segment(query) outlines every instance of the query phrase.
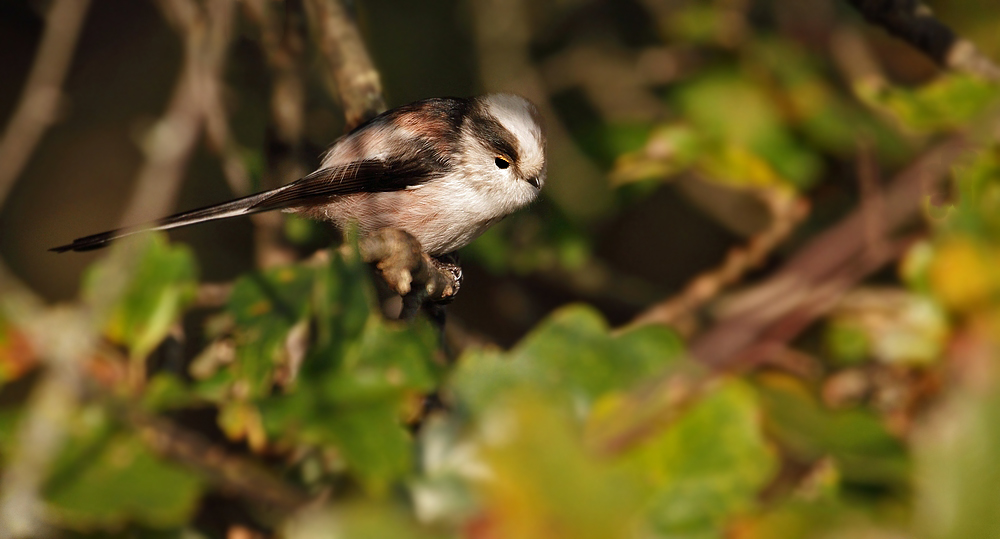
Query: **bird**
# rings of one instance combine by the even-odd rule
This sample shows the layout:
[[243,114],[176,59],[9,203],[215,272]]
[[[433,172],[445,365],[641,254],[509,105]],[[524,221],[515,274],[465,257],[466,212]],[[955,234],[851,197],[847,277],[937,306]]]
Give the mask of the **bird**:
[[386,228],[401,229],[414,237],[429,256],[440,256],[461,249],[500,220],[535,201],[545,183],[547,174],[545,130],[537,107],[526,98],[513,94],[499,93],[466,98],[446,97],[425,99],[385,111],[336,140],[322,158],[319,168],[306,176],[281,187],[210,206],[183,212],[148,223],[86,236],[49,250],[54,252],[85,251],[101,248],[120,238],[153,230],[167,230],[194,224],[276,210],[332,223],[343,231],[355,222],[362,237]]

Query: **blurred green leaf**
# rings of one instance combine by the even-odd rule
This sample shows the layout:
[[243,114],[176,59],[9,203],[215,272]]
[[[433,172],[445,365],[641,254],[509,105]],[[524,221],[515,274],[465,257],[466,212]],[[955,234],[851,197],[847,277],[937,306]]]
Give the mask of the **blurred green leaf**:
[[983,114],[997,103],[1000,91],[996,84],[968,75],[950,73],[941,76],[932,82],[913,89],[891,86],[860,85],[857,89],[862,99],[875,108],[889,113],[906,128],[919,133],[928,133],[959,128]]
[[118,528],[129,521],[157,527],[176,526],[187,521],[195,509],[202,490],[202,481],[193,473],[160,460],[149,451],[136,435],[120,430],[110,424],[93,409],[83,410],[85,417],[77,423],[75,436],[56,466],[45,490],[46,496],[62,523],[72,528]]
[[275,369],[285,361],[284,342],[292,327],[304,319],[309,312],[309,301],[316,272],[313,268],[302,266],[290,266],[269,270],[262,273],[245,276],[236,281],[226,309],[233,317],[237,328],[233,336],[236,346],[236,359],[230,366],[235,380],[239,380],[244,387],[243,392],[249,397],[268,395],[272,385]]
[[433,531],[421,526],[400,508],[385,504],[355,502],[321,509],[316,509],[302,512],[291,519],[283,526],[281,536],[290,539],[443,539],[452,535]]
[[995,375],[989,374],[990,380],[977,380],[984,386],[967,393],[950,395],[940,413],[920,430],[914,444],[916,456],[915,484],[918,488],[916,519],[916,527],[927,537],[938,539],[956,539],[996,537],[999,530],[995,516],[1000,510],[1000,501],[993,493],[1000,479],[1000,461],[994,457],[1000,452],[1000,394],[997,390]]
[[534,387],[510,390],[488,411],[481,415],[478,424],[478,448],[482,455],[482,462],[490,472],[474,479],[473,484],[484,502],[484,513],[478,525],[483,537],[517,537],[521,539],[606,539],[631,537],[646,489],[639,478],[611,462],[596,457],[585,450],[580,431],[569,407]]
[[746,383],[730,380],[700,401],[661,434],[625,457],[629,465],[635,467],[637,476],[642,477],[656,489],[651,501],[647,504],[652,536],[676,538],[705,538],[720,537],[727,522],[752,508],[756,503],[759,491],[770,481],[777,468],[777,457],[761,433],[759,405],[753,391]]
[[760,400],[769,432],[801,462],[812,462],[830,456],[841,472],[845,481],[862,486],[891,490],[904,487],[909,470],[909,461],[902,443],[888,433],[881,420],[871,410],[855,409],[836,411],[827,410],[798,382],[786,376],[769,375],[756,378],[760,389]]
[[359,262],[345,260],[335,253],[329,264],[319,270],[310,294],[311,312],[315,313],[315,344],[307,353],[293,391],[263,399],[259,402],[264,428],[280,440],[336,449],[371,494],[385,494],[391,482],[406,475],[412,468],[412,439],[401,422],[409,400],[432,390],[438,377],[434,362],[437,351],[437,338],[432,327],[423,321],[408,323],[386,321],[370,307],[371,298],[366,267]]
[[681,353],[681,343],[674,333],[662,327],[648,326],[613,337],[604,319],[591,307],[576,305],[558,310],[539,325],[509,353],[486,350],[473,350],[463,355],[452,380],[452,386],[462,402],[476,411],[486,410],[503,394],[516,388],[534,387],[546,393],[565,395],[586,409],[603,393],[627,388],[645,377],[660,371]]
[[162,233],[157,233],[127,239],[113,246],[110,256],[100,261],[90,268],[84,277],[83,297],[93,305],[103,305],[109,301],[113,302],[104,331],[108,338],[127,347],[132,358],[143,359],[165,338],[171,326],[180,316],[183,310],[195,297],[197,284],[197,269],[191,252],[184,245],[170,246]]
[[819,172],[820,163],[818,157],[807,147],[798,142],[788,130],[779,110],[765,91],[738,73],[721,71],[692,81],[676,89],[676,101],[685,118],[718,149],[708,153],[703,164],[719,179],[739,185],[749,182],[761,183],[768,180],[767,175],[759,171],[766,166],[774,171],[774,175],[779,179],[800,188],[810,185]]

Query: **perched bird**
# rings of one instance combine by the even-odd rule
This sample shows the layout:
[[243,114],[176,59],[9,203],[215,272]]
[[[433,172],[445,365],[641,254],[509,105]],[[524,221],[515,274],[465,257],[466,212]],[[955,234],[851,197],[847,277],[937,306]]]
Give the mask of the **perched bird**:
[[363,236],[384,228],[399,228],[414,236],[429,255],[441,255],[464,247],[493,224],[535,200],[546,179],[545,136],[538,111],[531,102],[517,95],[493,94],[470,98],[432,98],[399,107],[381,114],[336,141],[323,158],[320,169],[285,186],[208,207],[184,212],[144,225],[114,230],[81,238],[50,251],[84,251],[104,247],[115,239],[150,230],[166,230],[198,223],[273,210],[280,210],[334,223],[341,229],[356,221]]

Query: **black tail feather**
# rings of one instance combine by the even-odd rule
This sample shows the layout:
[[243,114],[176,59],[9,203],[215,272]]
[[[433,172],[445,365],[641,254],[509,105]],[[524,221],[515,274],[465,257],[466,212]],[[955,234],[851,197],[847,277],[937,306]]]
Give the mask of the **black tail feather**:
[[112,230],[76,239],[71,243],[49,249],[49,251],[60,253],[71,251],[81,252],[105,247],[115,240],[138,233],[160,230],[166,230],[203,222],[251,214],[271,209],[254,207],[283,188],[273,190],[256,194],[230,201],[177,214],[143,225]]

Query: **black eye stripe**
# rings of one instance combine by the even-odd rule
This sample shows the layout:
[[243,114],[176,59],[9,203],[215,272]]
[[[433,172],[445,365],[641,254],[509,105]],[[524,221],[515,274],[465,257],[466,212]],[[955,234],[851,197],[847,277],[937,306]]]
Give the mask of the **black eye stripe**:
[[477,140],[482,141],[493,153],[508,157],[512,163],[516,163],[518,159],[516,137],[498,121],[481,107],[477,107],[470,116],[468,123]]

